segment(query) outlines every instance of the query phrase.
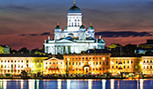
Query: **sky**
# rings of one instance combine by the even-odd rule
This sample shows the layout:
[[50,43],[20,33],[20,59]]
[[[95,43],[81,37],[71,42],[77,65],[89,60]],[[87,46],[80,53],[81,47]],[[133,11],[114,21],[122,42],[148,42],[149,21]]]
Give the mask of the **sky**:
[[[0,0],[0,45],[7,45],[11,47],[13,49],[19,49],[23,47],[27,47],[28,49],[41,48],[43,47],[43,43],[45,39],[47,39],[49,34],[53,39],[54,29],[56,26],[57,22],[59,22],[62,29],[64,29],[66,25],[66,18],[67,12],[73,5],[73,0]],[[138,44],[145,43],[147,39],[153,39],[153,0],[76,0],[76,4],[81,10],[83,14],[83,23],[87,29],[88,28],[91,21],[96,32],[96,36],[98,39],[99,35],[102,35],[102,37],[105,41],[106,42],[106,46],[108,46],[112,43],[119,43],[123,45],[130,44]]]

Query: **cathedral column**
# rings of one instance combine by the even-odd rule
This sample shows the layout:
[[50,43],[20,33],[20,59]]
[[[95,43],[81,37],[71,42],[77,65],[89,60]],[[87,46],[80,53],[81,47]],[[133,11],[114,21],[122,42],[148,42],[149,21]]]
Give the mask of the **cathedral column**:
[[66,52],[64,53],[68,53],[68,46],[65,46],[65,50]]

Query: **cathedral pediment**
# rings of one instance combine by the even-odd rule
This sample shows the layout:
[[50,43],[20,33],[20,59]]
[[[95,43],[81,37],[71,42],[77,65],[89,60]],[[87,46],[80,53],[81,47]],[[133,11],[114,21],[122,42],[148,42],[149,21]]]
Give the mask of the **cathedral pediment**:
[[73,41],[65,39],[61,39],[61,40],[56,41],[56,43],[73,43]]

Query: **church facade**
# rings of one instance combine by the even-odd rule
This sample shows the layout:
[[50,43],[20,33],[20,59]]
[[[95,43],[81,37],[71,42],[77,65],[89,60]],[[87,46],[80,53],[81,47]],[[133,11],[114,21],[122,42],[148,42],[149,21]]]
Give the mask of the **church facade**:
[[106,44],[102,38],[100,36],[99,39],[96,39],[95,36],[95,31],[91,23],[87,30],[82,22],[82,16],[83,16],[81,11],[79,7],[76,6],[75,1],[73,6],[68,10],[67,19],[67,25],[63,31],[58,23],[56,27],[55,26],[54,34],[54,38],[52,41],[49,36],[47,41],[46,39],[44,43],[45,53],[50,54],[55,54],[53,55],[60,54],[79,53],[80,53],[89,49],[104,49]]

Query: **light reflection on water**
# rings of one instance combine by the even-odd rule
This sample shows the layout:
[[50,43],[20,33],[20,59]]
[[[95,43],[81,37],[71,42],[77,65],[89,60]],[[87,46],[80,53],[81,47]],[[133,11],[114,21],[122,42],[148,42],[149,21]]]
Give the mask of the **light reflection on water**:
[[21,79],[17,80],[1,79],[0,82],[0,89],[153,89],[153,80],[149,79],[151,80],[139,79],[141,80],[114,80],[116,79],[104,80],[106,79],[98,80],[89,79],[83,80],[73,80],[69,79],[65,80],[60,79],[54,80],[33,80],[35,79],[23,80]]

